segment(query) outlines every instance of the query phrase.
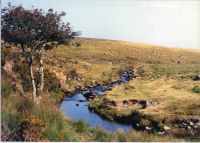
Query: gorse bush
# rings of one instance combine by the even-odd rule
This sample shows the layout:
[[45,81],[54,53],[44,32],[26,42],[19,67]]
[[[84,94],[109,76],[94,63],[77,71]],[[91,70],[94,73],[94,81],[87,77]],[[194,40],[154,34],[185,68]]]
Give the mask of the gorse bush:
[[[26,97],[18,96],[13,96],[12,94],[13,92],[11,87],[10,86],[10,82],[3,80],[2,81],[2,102],[1,106],[2,112],[1,114],[2,124],[6,125],[10,129],[13,134],[17,134],[19,136],[20,136],[22,142],[22,140],[31,141],[47,141],[46,139],[50,140],[51,141],[75,141],[77,140],[75,135],[71,129],[71,125],[70,124],[64,117],[60,112],[56,106],[49,100],[40,104],[36,105],[33,101]],[[38,133],[37,135],[34,135],[35,131],[34,133],[35,128],[40,125],[39,122],[41,122],[45,124],[46,125],[42,132]],[[23,133],[18,134],[16,133],[19,133],[19,129],[25,128],[25,124],[27,129],[23,129]],[[36,118],[38,120],[38,124],[34,123],[35,124],[31,124],[35,121]],[[55,91],[55,93],[59,92],[61,91]],[[33,128],[34,130],[30,129]]]
[[[32,141],[44,141],[47,139],[51,141],[61,141],[61,139],[64,141],[76,141],[77,139],[76,135],[74,134],[70,124],[59,111],[56,107],[55,105],[49,103],[49,104],[45,103],[36,105],[30,100],[19,97],[13,96],[9,96],[9,98],[4,98],[2,102],[2,124],[3,124],[7,125],[10,130],[14,133],[15,133],[19,132],[19,128],[23,128],[21,127],[25,125],[23,124],[28,124],[26,129],[24,129],[24,132],[29,132],[27,133],[21,133],[17,136],[21,136],[21,140]],[[39,133],[41,134],[33,135],[32,134],[32,125],[31,125],[36,118],[40,123],[40,121],[46,125],[42,132]],[[30,136],[34,136],[34,140],[32,137]],[[38,136],[37,139],[35,136]],[[30,123],[27,122],[30,121]],[[39,124],[38,125],[35,126],[39,126]]]
[[[42,132],[43,131],[45,127],[45,123],[41,120],[36,118],[29,118],[27,119],[22,121],[19,127],[20,127],[18,132],[17,133],[22,139],[24,141],[44,141],[44,140],[41,136]],[[45,140],[48,141],[46,138]]]
[[[44,103],[33,107],[32,112],[29,116],[31,116],[37,118],[41,120],[46,124],[46,129],[45,127],[43,134],[42,132],[42,137],[45,138],[49,139],[51,141],[61,141],[61,139],[64,141],[75,141],[76,139],[75,135],[72,132],[71,127],[68,122],[60,112],[55,105],[48,101],[49,102],[42,102]],[[52,108],[49,108],[50,107]]]
[[[17,135],[18,137],[18,141],[20,135],[21,140],[31,141],[47,141],[47,139],[51,141],[76,141],[77,139],[76,135],[72,129],[72,127],[70,124],[64,117],[60,112],[58,108],[54,104],[56,103],[50,98],[47,99],[49,100],[43,99],[42,104],[40,104],[36,105],[30,98],[32,97],[26,96],[21,96],[13,95],[14,93],[13,89],[11,86],[10,81],[8,81],[3,78],[2,79],[2,102],[1,107],[2,111],[1,115],[2,123],[10,129],[12,133]],[[32,119],[36,119],[40,121],[46,125],[42,132],[41,132],[37,135],[38,137],[32,133],[32,129],[30,128],[34,128],[36,127],[32,127]],[[19,129],[22,129],[22,127],[26,124],[28,124],[26,129],[23,129],[25,133],[21,134],[23,133],[18,134],[16,133],[19,133]],[[54,89],[53,92],[54,93],[58,96],[58,95],[62,95],[61,91],[58,89]],[[52,98],[61,98],[59,97],[54,97],[52,96]],[[27,120],[27,119],[30,121],[29,124]],[[31,137],[34,137],[35,140]],[[14,137],[13,140],[15,140],[15,139]]]
[[[25,94],[21,96],[17,96],[12,85],[13,81],[2,82],[2,111],[1,115],[3,124],[9,128],[12,133],[17,134],[23,138],[20,140],[33,141],[103,141],[107,142],[144,141],[191,141],[198,141],[199,129],[190,132],[178,130],[173,134],[158,135],[154,132],[150,133],[132,130],[127,132],[121,131],[112,132],[105,130],[100,127],[90,127],[86,122],[80,121],[69,121],[59,110],[59,103],[64,95],[60,88],[62,83],[68,86],[65,88],[72,90],[76,87],[86,87],[86,86],[112,82],[113,80],[117,80],[124,71],[126,66],[130,66],[138,61],[138,64],[134,64],[134,71],[140,78],[129,83],[123,84],[119,87],[114,88],[110,91],[106,91],[113,93],[105,96],[94,100],[90,102],[90,107],[96,111],[102,116],[111,120],[115,120],[119,122],[126,122],[133,123],[132,120],[136,120],[141,126],[150,127],[154,126],[162,128],[164,124],[150,120],[135,112],[132,115],[132,109],[124,108],[126,109],[117,111],[115,107],[118,106],[118,101],[139,98],[150,101],[154,101],[154,99],[149,97],[163,97],[159,95],[166,95],[177,92],[184,91],[180,98],[186,95],[188,100],[178,102],[171,97],[169,98],[175,102],[166,103],[168,106],[157,109],[164,109],[164,115],[172,111],[177,113],[186,116],[194,117],[199,115],[199,106],[198,101],[194,102],[195,97],[199,91],[198,83],[191,81],[192,76],[199,70],[199,59],[197,54],[193,60],[198,64],[191,64],[190,58],[185,66],[184,61],[180,64],[171,64],[155,55],[155,59],[141,59],[142,55],[138,51],[143,48],[131,48],[127,51],[120,48],[115,48],[120,45],[113,42],[107,47],[105,43],[101,45],[101,42],[95,41],[92,45],[90,41],[82,40],[83,44],[76,50],[73,48],[59,48],[47,52],[46,60],[49,60],[49,64],[47,61],[44,68],[44,92],[41,93],[40,104],[36,105],[31,100],[30,91],[31,87],[30,78],[28,74],[28,67],[24,62],[22,58],[12,56],[9,51],[5,51],[3,57],[3,64],[7,63],[12,65],[13,72],[22,83],[25,90]],[[105,46],[112,55],[112,58],[102,56],[102,53],[105,52]],[[37,68],[33,68],[36,83],[38,84],[39,76],[37,72]],[[173,78],[173,83],[177,78],[181,80],[174,85],[167,80]],[[165,77],[164,81],[153,82],[160,77]],[[163,83],[169,83],[166,89],[162,89]],[[142,49],[147,56],[149,53],[147,49]],[[188,91],[194,98],[191,98],[192,102],[189,99],[190,94],[186,94]],[[192,105],[184,107],[186,101]],[[151,110],[151,104],[147,108],[149,114]],[[160,105],[165,105],[165,98],[162,103],[158,101]],[[60,80],[60,76],[63,76],[65,83]],[[189,84],[184,84],[187,79],[190,79]],[[14,48],[8,49],[16,52],[18,51]],[[170,52],[167,59],[174,54]],[[147,82],[145,78],[154,79]],[[151,92],[151,88],[155,88],[156,91]],[[78,81],[77,78],[85,79],[82,81]],[[118,49],[121,54],[115,53]],[[155,100],[155,107],[157,106],[157,100]],[[132,49],[134,54],[130,55]],[[34,62],[34,67],[38,66]],[[155,87],[159,85],[159,90]],[[145,64],[143,63],[154,63],[152,64]],[[172,131],[174,127],[170,126]],[[133,97],[129,96],[133,93]],[[131,104],[127,106],[133,107]],[[161,62],[156,60],[161,59]],[[129,46],[127,44],[125,48]],[[64,76],[60,74],[62,72]],[[114,100],[118,98],[120,100]],[[113,106],[113,108],[107,105]],[[194,139],[194,134],[196,138]]]

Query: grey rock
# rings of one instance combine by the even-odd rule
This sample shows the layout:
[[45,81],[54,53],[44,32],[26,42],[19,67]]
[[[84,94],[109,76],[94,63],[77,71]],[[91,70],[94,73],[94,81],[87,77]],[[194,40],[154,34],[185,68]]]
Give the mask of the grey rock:
[[195,124],[198,126],[200,126],[200,122]]
[[193,126],[194,124],[194,123],[190,121],[190,125]]
[[182,123],[183,126],[187,126],[187,124],[186,123]]
[[142,126],[138,123],[135,125],[138,127]]
[[144,128],[147,130],[152,130],[152,128],[147,126],[147,127]]
[[165,125],[164,128],[165,131],[172,129],[171,128]]
[[159,135],[161,135],[165,134],[165,132],[158,132]]
[[186,127],[190,130],[191,130],[191,127],[189,126]]
[[82,81],[81,78],[77,77],[77,81]]

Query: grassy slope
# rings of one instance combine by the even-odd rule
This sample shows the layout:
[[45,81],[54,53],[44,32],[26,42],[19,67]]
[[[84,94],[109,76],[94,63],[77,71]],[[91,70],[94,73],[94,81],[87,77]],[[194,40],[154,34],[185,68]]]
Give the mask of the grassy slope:
[[[167,121],[171,121],[176,118],[180,119],[185,118],[200,118],[200,98],[199,93],[195,93],[192,89],[195,87],[199,87],[199,81],[195,81],[191,80],[193,76],[200,73],[200,51],[196,50],[184,49],[169,48],[157,46],[126,42],[95,39],[78,39],[82,46],[77,48],[73,47],[65,48],[61,46],[49,53],[49,55],[53,54],[71,61],[76,61],[72,64],[67,62],[68,67],[74,67],[79,75],[85,79],[85,82],[77,83],[82,86],[95,83],[96,81],[101,83],[117,79],[119,71],[125,67],[129,66],[133,68],[135,72],[140,78],[125,84],[116,87],[111,91],[106,92],[105,97],[97,99],[90,103],[90,107],[100,107],[97,112],[102,112],[101,114],[111,119],[115,112],[115,116],[119,116],[131,114],[134,109],[143,114],[151,116],[156,120],[160,120],[167,117]],[[123,107],[109,107],[101,106],[110,101],[118,101],[129,100],[128,99],[146,100],[157,103],[144,109],[138,109],[133,106]],[[84,69],[84,65],[88,65],[92,68],[88,71]],[[78,84],[75,82],[73,82],[72,86]],[[65,67],[63,64],[62,68]]]
[[98,82],[102,83],[110,80],[114,80],[118,78],[118,71],[122,69],[126,66],[133,66],[135,70],[146,69],[146,77],[152,76],[152,77],[172,75],[176,77],[182,76],[185,77],[191,77],[199,71],[198,63],[200,65],[200,51],[196,50],[184,50],[169,48],[164,48],[157,46],[153,46],[141,44],[125,42],[104,40],[88,39],[80,39],[76,39],[81,43],[81,47],[68,47],[60,46],[57,48],[48,52],[47,60],[47,64],[48,68],[53,68],[59,71],[63,71],[68,74],[70,70],[75,69],[79,76],[85,80],[81,83],[75,80],[71,79],[66,81],[68,90],[69,89],[69,85],[73,85],[71,87],[79,85],[82,86],[88,85],[92,83]]
[[[65,49],[61,46],[49,52],[49,56],[62,57],[62,60],[69,61],[62,65],[62,68],[69,67],[69,68],[74,67],[79,75],[85,79],[85,81],[81,82],[72,81],[72,85],[79,85],[83,86],[97,82],[104,82],[117,79],[119,71],[127,66],[133,67],[134,71],[141,78],[117,87],[112,90],[107,92],[105,98],[112,100],[121,101],[125,99],[136,99],[154,101],[158,101],[159,104],[148,107],[140,112],[159,118],[157,119],[166,117],[166,112],[169,118],[175,116],[186,117],[199,116],[199,104],[200,98],[199,93],[195,93],[191,90],[196,86],[199,87],[199,82],[191,80],[193,76],[200,73],[200,51],[196,50],[184,49],[169,48],[158,46],[135,43],[116,41],[93,39],[78,39],[77,41],[81,43],[81,47],[70,47]],[[124,109],[119,109],[118,114],[127,112],[128,111],[132,112],[132,106]],[[91,70],[87,71],[84,67],[85,65],[89,66]],[[102,101],[98,103],[103,105],[103,99],[96,99]],[[93,107],[98,105],[92,104]]]
[[[57,75],[64,83],[64,87],[68,90],[73,90],[77,87],[81,86],[82,87],[99,83],[109,82],[115,80],[119,77],[119,71],[123,69],[127,66],[132,66],[135,71],[141,78],[121,86],[115,88],[111,91],[107,92],[106,98],[109,100],[122,100],[132,98],[140,99],[157,100],[160,102],[159,106],[146,108],[142,111],[153,116],[157,114],[156,110],[159,110],[161,118],[166,113],[172,115],[178,112],[182,116],[199,116],[199,108],[195,108],[199,105],[199,93],[192,92],[192,88],[195,86],[199,86],[199,83],[191,80],[192,76],[200,72],[200,51],[196,50],[184,50],[168,48],[163,48],[156,46],[134,43],[107,40],[87,39],[82,38],[75,40],[81,43],[82,47],[68,47],[60,46],[55,49],[48,51],[45,57],[45,69],[56,71]],[[43,120],[49,124],[44,134],[45,137],[52,141],[60,140],[62,139],[70,141],[77,140],[85,141],[98,140],[107,141],[112,140],[140,141],[149,140],[156,141],[173,141],[174,139],[170,137],[165,138],[161,137],[148,136],[142,133],[131,132],[127,134],[122,133],[118,133],[114,136],[98,129],[89,129],[83,124],[77,126],[66,120],[52,104],[50,100],[44,99],[46,102],[41,109],[31,109],[36,111],[31,113],[31,116],[35,116]],[[15,104],[19,104],[16,96],[11,99],[4,98],[5,103],[2,105],[4,120],[10,123],[8,118],[18,119],[21,115],[23,112],[17,113]],[[180,104],[173,104],[175,103],[185,103],[181,105],[185,108],[178,108]],[[45,106],[50,106],[49,111],[45,111]],[[83,81],[77,80],[77,76],[83,78]],[[55,126],[51,126],[51,121],[55,121]],[[119,114],[123,112],[121,108]],[[10,125],[14,127],[17,125]],[[59,121],[57,122],[57,117]]]

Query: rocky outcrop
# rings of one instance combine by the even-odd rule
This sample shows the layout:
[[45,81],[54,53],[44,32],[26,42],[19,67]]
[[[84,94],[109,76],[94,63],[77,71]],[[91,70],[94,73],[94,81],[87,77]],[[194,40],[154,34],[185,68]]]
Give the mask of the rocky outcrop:
[[198,119],[194,119],[190,118],[192,119],[181,119],[183,120],[179,119],[175,120],[174,122],[174,126],[177,128],[183,128],[187,130],[198,129],[200,129],[200,120]]

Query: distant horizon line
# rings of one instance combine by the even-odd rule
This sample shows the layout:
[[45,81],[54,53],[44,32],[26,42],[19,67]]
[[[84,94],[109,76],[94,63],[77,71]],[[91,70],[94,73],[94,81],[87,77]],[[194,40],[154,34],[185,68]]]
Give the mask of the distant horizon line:
[[178,47],[165,45],[159,44],[150,43],[146,42],[139,42],[135,41],[121,40],[117,39],[103,38],[96,38],[92,37],[79,36],[75,38],[79,38],[87,39],[102,40],[112,41],[121,42],[133,43],[137,44],[135,43],[142,44],[152,46],[161,47],[166,48],[170,48],[174,49],[173,48],[180,49],[184,49],[187,50],[185,49],[192,50],[200,50],[200,46],[199,48],[183,47]]

